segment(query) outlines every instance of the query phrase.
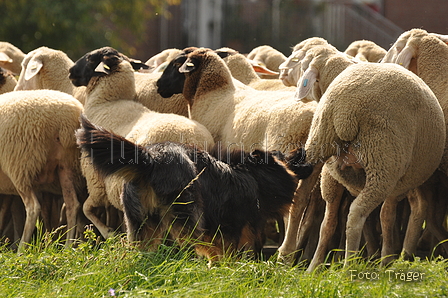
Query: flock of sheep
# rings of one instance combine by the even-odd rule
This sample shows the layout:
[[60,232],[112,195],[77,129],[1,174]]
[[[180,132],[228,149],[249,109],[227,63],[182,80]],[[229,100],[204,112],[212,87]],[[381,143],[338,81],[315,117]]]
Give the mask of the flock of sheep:
[[251,251],[259,255],[267,237],[277,240],[279,261],[292,263],[300,259],[310,261],[308,272],[324,262],[328,253],[337,248],[345,249],[345,261],[360,250],[365,257],[381,257],[384,265],[402,253],[408,258],[435,254],[448,255],[447,200],[444,196],[448,185],[448,155],[446,119],[448,114],[448,37],[414,28],[403,33],[388,50],[368,40],[354,41],[343,53],[320,37],[306,39],[294,46],[289,58],[270,46],[260,46],[245,56],[230,48],[212,50],[204,48],[168,49],[141,63],[107,47],[91,51],[74,63],[63,51],[42,47],[25,54],[7,42],[0,42],[0,174],[0,235],[23,251],[32,238],[37,220],[41,218],[47,231],[66,225],[67,246],[81,236],[85,226],[92,223],[105,239],[121,230],[126,232],[128,240],[154,250],[166,236],[182,245],[188,235],[202,243],[195,245],[197,253],[213,260],[228,252]]

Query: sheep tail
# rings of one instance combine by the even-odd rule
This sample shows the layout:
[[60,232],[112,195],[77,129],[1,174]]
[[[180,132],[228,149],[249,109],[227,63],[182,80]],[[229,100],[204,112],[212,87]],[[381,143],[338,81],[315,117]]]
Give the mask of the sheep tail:
[[144,153],[144,148],[131,142],[124,138],[93,124],[83,115],[80,116],[81,128],[76,132],[77,142],[82,151],[85,152],[90,159],[94,167],[101,175],[108,176],[115,174],[119,175],[127,182],[135,179],[143,173],[147,173],[151,171],[148,161],[148,155]]

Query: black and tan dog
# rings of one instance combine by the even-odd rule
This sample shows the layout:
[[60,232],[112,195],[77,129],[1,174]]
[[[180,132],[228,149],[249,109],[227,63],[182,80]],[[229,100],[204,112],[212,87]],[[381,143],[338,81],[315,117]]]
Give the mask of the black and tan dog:
[[[104,176],[117,175],[124,179],[122,200],[129,240],[138,240],[144,243],[150,241],[162,231],[169,232],[170,236],[180,242],[187,238],[197,240],[195,247],[198,254],[206,256],[211,260],[224,254],[250,250],[257,257],[261,251],[263,243],[263,228],[268,219],[283,216],[288,212],[297,184],[297,179],[302,179],[311,173],[310,167],[299,162],[304,159],[298,150],[293,156],[295,173],[289,170],[285,162],[278,159],[277,153],[258,150],[251,152],[236,151],[228,152],[220,150],[218,145],[212,152],[201,151],[196,148],[172,142],[157,143],[146,147],[139,146],[119,136],[92,124],[83,115],[81,119],[82,127],[77,133],[78,143],[83,151],[88,153],[95,168]],[[151,190],[156,194],[157,202],[142,202],[140,193]]]

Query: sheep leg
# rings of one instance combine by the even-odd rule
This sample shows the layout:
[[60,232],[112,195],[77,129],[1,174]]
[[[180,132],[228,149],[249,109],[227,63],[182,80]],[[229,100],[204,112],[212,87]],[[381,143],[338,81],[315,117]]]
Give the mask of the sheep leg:
[[[443,241],[448,239],[448,232],[444,229],[443,224],[445,217],[447,209],[447,201],[444,195],[444,193],[446,186],[442,183],[437,184],[438,190],[436,196],[428,196],[428,206],[426,219],[427,223],[427,227],[426,232],[432,234],[436,238],[436,242],[439,243]],[[445,253],[448,253],[448,242],[446,241],[440,244],[445,251]]]
[[16,247],[17,248],[18,243],[19,243],[22,236],[24,230],[24,226],[26,219],[26,211],[22,200],[20,196],[14,197],[11,206],[12,223],[13,229],[13,236],[12,241]]
[[18,250],[18,254],[24,251],[26,243],[30,243],[36,224],[39,215],[41,211],[41,207],[35,192],[31,188],[26,190],[18,190],[18,192],[21,197],[25,207],[26,213],[26,218],[22,235],[19,243]]
[[304,212],[303,218],[299,226],[299,231],[297,239],[297,249],[305,249],[305,244],[309,237],[312,226],[315,224],[316,213],[318,210],[319,200],[321,200],[321,194],[320,187],[316,187],[312,192],[310,202],[308,206]]
[[322,163],[315,166],[311,175],[306,179],[300,181],[294,196],[294,202],[290,209],[286,229],[285,238],[282,244],[278,249],[279,253],[278,257],[279,261],[289,264],[292,264],[295,258],[294,253],[297,249],[297,238],[299,226],[305,209],[310,199],[310,194],[317,182],[323,165]]
[[384,202],[380,212],[381,230],[382,228],[383,241],[381,254],[382,260],[382,264],[385,265],[391,261],[392,261],[394,252],[394,230],[396,218],[396,212],[398,201],[393,198],[388,198]]
[[[305,256],[305,252],[309,243],[310,234],[313,227],[315,216],[316,209],[318,202],[313,198],[311,198],[308,207],[305,209],[303,217],[301,221],[298,229],[297,242],[297,251],[303,251],[299,260],[310,260],[313,254]],[[317,246],[317,241],[316,244]],[[314,247],[313,252],[314,252]]]
[[379,218],[379,215],[376,208],[374,212],[373,212],[367,217],[366,222],[363,228],[363,233],[366,243],[366,248],[368,257],[372,257],[376,255],[379,251],[380,240],[377,238],[379,238],[376,231],[376,224]]
[[4,236],[5,228],[7,224],[7,219],[11,211],[11,205],[13,197],[9,195],[1,195],[0,198],[0,237]]
[[105,239],[109,238],[114,233],[113,229],[109,227],[100,220],[95,213],[95,209],[99,207],[103,207],[104,204],[98,203],[98,200],[100,198],[99,202],[103,202],[107,200],[104,194],[100,193],[97,194],[92,191],[89,196],[86,200],[83,205],[83,210],[84,214],[95,226],[99,231],[103,237]]
[[309,235],[301,257],[301,260],[308,260],[309,263],[312,259],[318,244],[319,238],[319,236],[320,226],[323,220],[325,208],[325,201],[320,198],[319,201],[318,211],[315,215],[314,221],[310,228]]
[[44,230],[48,232],[52,229],[50,218],[51,218],[51,196],[47,196],[47,195],[41,192],[40,192],[38,193],[37,194],[38,198],[41,205],[41,216],[43,224]]
[[405,237],[403,245],[403,249],[406,258],[412,258],[416,254],[417,248],[418,240],[421,234],[422,228],[426,213],[428,203],[426,198],[432,197],[432,192],[423,185],[410,192],[408,196],[408,200],[411,208],[411,212],[408,223]]
[[344,190],[344,187],[331,176],[325,169],[322,173],[321,185],[322,197],[326,203],[325,214],[321,226],[318,245],[312,260],[306,272],[312,272],[317,266],[323,262],[328,249],[329,244],[335,231],[337,226],[339,209],[340,204]]
[[[350,260],[349,257],[358,252],[359,250],[363,227],[367,218],[377,206],[379,206],[391,189],[385,187],[380,185],[375,185],[372,183],[367,183],[363,190],[359,194],[355,200],[351,204],[347,220],[346,233],[346,241],[345,264],[347,265]],[[387,219],[383,215],[392,216],[387,218],[391,221],[395,222],[395,209],[391,208],[384,209],[383,213],[384,204],[383,204],[381,220],[383,231],[383,236],[384,234],[383,219]],[[391,232],[393,228],[386,225],[389,233],[388,237],[383,238],[383,248],[391,244]],[[369,177],[367,177],[367,181],[369,181]],[[393,205],[396,206],[396,201]],[[393,200],[396,198],[390,198]]]
[[78,214],[80,210],[80,204],[78,200],[75,188],[72,182],[73,180],[73,174],[70,168],[61,164],[59,167],[59,178],[62,190],[64,201],[66,207],[67,225],[67,232],[66,247],[68,247],[74,240],[76,236],[76,231],[78,223]]

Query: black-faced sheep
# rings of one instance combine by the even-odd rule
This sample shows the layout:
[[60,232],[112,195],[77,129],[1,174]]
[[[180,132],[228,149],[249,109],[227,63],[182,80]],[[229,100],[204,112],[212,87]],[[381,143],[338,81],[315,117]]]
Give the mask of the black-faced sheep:
[[[147,145],[155,142],[174,141],[183,143],[194,144],[200,148],[206,148],[214,144],[212,136],[205,127],[198,123],[178,115],[158,113],[150,110],[134,100],[135,96],[134,70],[126,58],[114,49],[109,47],[105,47],[88,53],[81,57],[70,70],[70,78],[75,86],[86,86],[87,99],[83,110],[89,120],[141,145]],[[83,206],[84,213],[95,225],[106,239],[112,231],[100,221],[93,211],[95,207],[106,206],[110,203],[118,209],[122,209],[120,198],[122,187],[121,179],[114,179],[110,177],[101,179],[86,158],[82,160],[83,171],[88,183],[89,196]],[[152,203],[155,199],[153,192],[147,191],[146,195],[142,197],[143,212],[159,212]],[[134,231],[129,231],[128,235],[133,235]],[[163,229],[168,227],[159,227]]]
[[[122,177],[125,183],[122,201],[127,224],[136,235],[130,235],[129,239],[153,239],[154,227],[158,225],[170,226],[170,236],[180,242],[189,237],[198,242],[195,246],[197,253],[206,256],[211,261],[218,259],[223,255],[239,251],[249,251],[259,256],[263,243],[263,227],[268,218],[283,216],[287,212],[292,200],[296,186],[296,177],[303,178],[310,172],[307,166],[301,167],[294,175],[283,162],[277,159],[274,153],[257,150],[249,153],[241,151],[221,151],[218,145],[209,153],[188,145],[170,142],[156,143],[145,146],[138,145],[99,127],[93,125],[82,117],[82,129],[77,132],[78,143],[84,152],[90,157],[95,168],[106,177],[114,174]],[[143,212],[141,197],[147,188],[151,188],[158,198],[153,207],[165,213]],[[305,160],[300,156],[295,156],[296,160]]]
[[[323,197],[327,203],[325,216],[321,229],[319,244],[308,270],[312,270],[322,261],[337,218],[340,194],[337,193],[341,184],[357,197],[351,205],[346,228],[346,260],[351,253],[358,251],[364,222],[369,214],[382,202],[381,221],[383,237],[382,257],[391,256],[392,230],[395,219],[396,204],[410,191],[420,186],[433,174],[440,162],[445,142],[446,132],[442,110],[434,94],[422,80],[410,72],[391,64],[365,63],[351,64],[348,58],[343,55],[329,51],[323,47],[310,49],[302,62],[302,67],[306,68],[299,84],[298,97],[303,98],[314,89],[320,89],[315,94],[316,100],[320,100],[305,148],[309,159],[312,163],[321,164],[326,161],[322,175],[322,183]],[[407,236],[410,230],[421,229],[424,217],[413,209],[409,222]],[[418,239],[405,240],[404,248],[405,252],[409,243]]]
[[[153,73],[135,73],[136,101],[141,103],[150,110],[162,113],[172,113],[188,117],[188,106],[182,94],[175,94],[168,98],[161,97],[158,93],[156,84],[162,73],[163,72],[155,72]],[[176,57],[185,55],[195,49],[195,47],[188,47],[183,50],[171,49],[159,53],[166,59],[171,59],[168,61],[164,61],[168,63]],[[175,52],[179,55],[172,56]],[[165,68],[169,65],[166,63]]]
[[72,242],[76,233],[77,218],[80,207],[77,196],[85,184],[80,171],[79,161],[80,153],[77,147],[74,132],[79,126],[79,118],[82,111],[82,105],[70,95],[61,92],[48,90],[41,90],[37,91],[18,91],[6,93],[0,96],[0,120],[2,128],[0,131],[1,147],[0,153],[1,173],[0,193],[18,195],[22,198],[26,211],[26,220],[22,236],[19,245],[19,251],[23,250],[26,243],[30,242],[41,209],[41,205],[38,200],[38,192],[45,191],[63,195],[66,207],[68,225],[67,244]]
[[8,42],[0,42],[0,67],[1,67],[10,71],[15,75],[19,75],[21,71],[21,63],[25,56],[25,54],[18,48]]

